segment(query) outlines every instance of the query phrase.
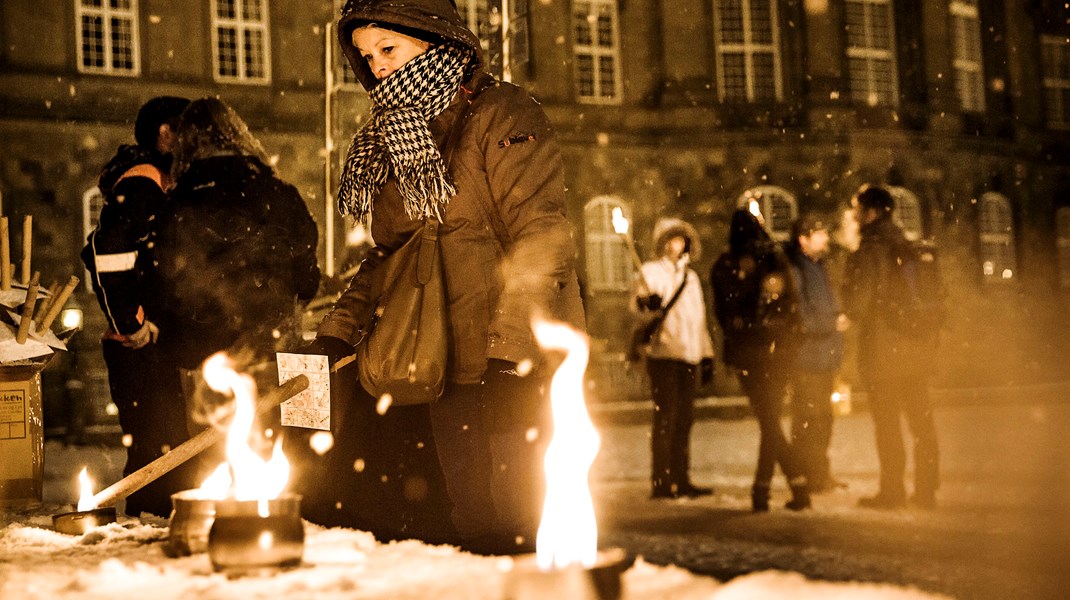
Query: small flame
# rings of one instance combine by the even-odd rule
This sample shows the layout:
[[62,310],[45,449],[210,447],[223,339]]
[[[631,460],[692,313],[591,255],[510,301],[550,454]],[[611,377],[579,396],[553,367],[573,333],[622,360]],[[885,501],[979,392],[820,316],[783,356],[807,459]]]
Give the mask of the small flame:
[[[236,372],[229,358],[223,353],[217,353],[206,361],[203,369],[205,382],[214,390],[220,393],[233,395],[235,411],[227,432],[226,445],[227,464],[220,465],[200,489],[205,492],[205,485],[221,486],[225,483],[227,488],[222,497],[231,495],[238,500],[259,500],[261,514],[267,514],[266,501],[278,497],[286,486],[289,476],[290,466],[282,450],[281,439],[275,443],[270,460],[265,461],[247,443],[255,419],[256,385],[252,377]],[[219,493],[217,489],[205,493]]]
[[566,351],[567,355],[553,377],[551,384],[551,402],[554,425],[553,432],[544,460],[547,482],[547,491],[536,542],[536,562],[541,569],[562,568],[571,565],[593,566],[597,557],[597,525],[588,480],[589,470],[598,452],[600,438],[587,413],[583,391],[584,374],[589,358],[589,349],[583,335],[564,324],[536,320],[533,327],[536,338],[543,348]]
[[92,487],[92,481],[89,477],[87,471],[87,467],[83,467],[78,477],[80,485],[80,497],[77,506],[78,512],[95,510],[97,508]]
[[750,199],[748,206],[748,211],[762,222],[764,223],[763,216],[760,209],[760,203],[755,199]]
[[630,224],[628,219],[623,216],[623,210],[619,207],[614,207],[612,211],[612,224],[617,234],[622,235],[627,235],[629,230]]

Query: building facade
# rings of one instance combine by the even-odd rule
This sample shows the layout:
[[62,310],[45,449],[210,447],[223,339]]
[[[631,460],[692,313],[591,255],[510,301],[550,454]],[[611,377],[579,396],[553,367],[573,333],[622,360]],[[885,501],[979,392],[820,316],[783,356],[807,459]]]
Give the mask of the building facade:
[[[570,216],[575,230],[595,355],[593,392],[601,398],[635,395],[642,388],[618,361],[631,324],[625,306],[634,270],[610,217],[615,207],[631,218],[639,252],[650,255],[649,235],[657,216],[681,216],[696,224],[709,251],[696,268],[704,278],[726,238],[728,218],[736,206],[755,199],[778,236],[801,211],[818,211],[834,219],[863,182],[895,186],[900,221],[912,235],[937,241],[952,296],[939,382],[946,385],[998,385],[1066,378],[1068,323],[1060,308],[1070,293],[1070,34],[1065,3],[1039,0],[457,0],[458,8],[480,35],[495,74],[529,88],[547,110],[563,141]],[[36,258],[46,279],[81,271],[77,256],[100,205],[95,177],[118,145],[131,141],[132,121],[140,104],[154,95],[219,96],[236,108],[261,138],[282,176],[299,187],[321,227],[321,256],[326,273],[342,273],[351,261],[345,249],[360,233],[334,213],[331,193],[345,148],[367,109],[366,97],[338,56],[333,30],[340,0],[5,0],[0,7],[0,180],[4,213],[17,223],[23,214],[34,214]],[[82,297],[88,321],[97,312],[86,288]]]

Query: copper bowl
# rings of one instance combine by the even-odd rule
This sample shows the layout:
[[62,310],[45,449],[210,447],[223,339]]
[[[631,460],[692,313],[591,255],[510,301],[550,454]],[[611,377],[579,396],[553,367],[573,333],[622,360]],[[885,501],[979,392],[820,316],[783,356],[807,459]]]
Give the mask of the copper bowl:
[[214,521],[216,500],[200,497],[198,490],[185,490],[171,495],[173,509],[170,515],[168,541],[163,551],[170,557],[186,556],[207,551],[209,532]]
[[634,563],[634,557],[619,548],[599,551],[594,565],[590,567],[572,566],[557,569],[543,570],[539,568],[534,555],[528,555],[515,559],[511,570],[506,574],[504,597],[508,600],[539,600],[547,598],[567,598],[571,600],[619,600],[622,595],[622,574]]
[[117,519],[115,507],[105,507],[87,511],[76,511],[52,516],[54,529],[59,532],[71,535],[82,535],[94,527],[115,523]]
[[282,494],[279,498],[266,501],[266,517],[260,514],[260,502],[253,500],[248,501],[228,500],[215,501],[215,517],[209,532],[207,549],[214,570],[224,572],[229,576],[240,576],[250,574],[264,574],[301,565],[304,545],[304,531],[300,513],[300,496],[295,494]]

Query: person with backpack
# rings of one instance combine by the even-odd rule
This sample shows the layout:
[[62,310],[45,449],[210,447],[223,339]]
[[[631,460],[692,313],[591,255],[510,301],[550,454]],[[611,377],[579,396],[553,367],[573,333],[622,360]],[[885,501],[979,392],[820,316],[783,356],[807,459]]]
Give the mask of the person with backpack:
[[706,307],[700,280],[696,272],[689,267],[690,260],[699,258],[702,247],[696,231],[690,224],[676,218],[662,218],[656,224],[654,230],[654,247],[660,251],[660,258],[643,263],[631,307],[638,313],[650,316],[650,345],[645,350],[646,365],[651,384],[654,412],[651,440],[652,458],[652,498],[700,497],[712,494],[713,488],[694,485],[689,478],[690,458],[690,435],[694,419],[694,401],[697,377],[702,376],[704,362],[712,367],[713,346],[706,319]]
[[846,314],[858,331],[858,370],[868,395],[880,465],[880,487],[877,495],[860,499],[860,506],[881,509],[897,509],[907,505],[908,499],[904,483],[906,456],[900,418],[906,417],[914,443],[914,492],[908,502],[922,508],[935,508],[939,477],[939,450],[928,386],[937,344],[938,323],[942,312],[934,254],[922,252],[907,239],[892,217],[895,202],[890,192],[882,186],[864,186],[852,200],[852,209],[860,227],[861,240],[858,248],[848,259],[843,297]]
[[787,258],[778,244],[771,238],[759,216],[741,208],[733,213],[730,225],[728,249],[718,259],[712,269],[711,278],[715,299],[715,314],[724,334],[724,362],[736,368],[742,388],[759,423],[760,438],[757,463],[752,491],[752,511],[768,512],[772,478],[779,463],[793,495],[784,507],[796,511],[810,508],[811,501],[807,479],[795,453],[782,428],[781,418],[798,336],[798,293]]
[[844,333],[849,323],[834,292],[824,260],[829,248],[829,227],[816,214],[806,212],[792,224],[791,239],[785,247],[799,291],[800,343],[792,371],[791,436],[812,493],[830,491],[841,485],[831,476],[828,452],[834,421],[831,397],[835,378],[844,356]]

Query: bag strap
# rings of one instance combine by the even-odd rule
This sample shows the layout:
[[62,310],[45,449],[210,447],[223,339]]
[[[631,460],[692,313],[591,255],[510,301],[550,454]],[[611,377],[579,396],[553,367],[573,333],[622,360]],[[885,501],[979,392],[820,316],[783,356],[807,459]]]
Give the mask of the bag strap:
[[685,268],[683,280],[674,293],[667,304],[662,309],[662,314],[667,314],[682,294],[682,292],[687,283],[689,273]]
[[[440,224],[437,219],[429,218],[424,220],[422,235],[423,240],[428,243],[421,244],[417,265],[417,277],[419,285],[426,285],[430,280],[433,274],[433,266],[439,238],[439,228]],[[469,107],[475,94],[489,86],[490,84],[480,79],[481,85],[476,86],[476,91],[469,90],[462,85],[460,89],[465,95],[468,106],[463,106],[453,124],[445,146],[446,153],[443,159],[443,164],[448,169],[451,163],[462,132],[469,115]]]

